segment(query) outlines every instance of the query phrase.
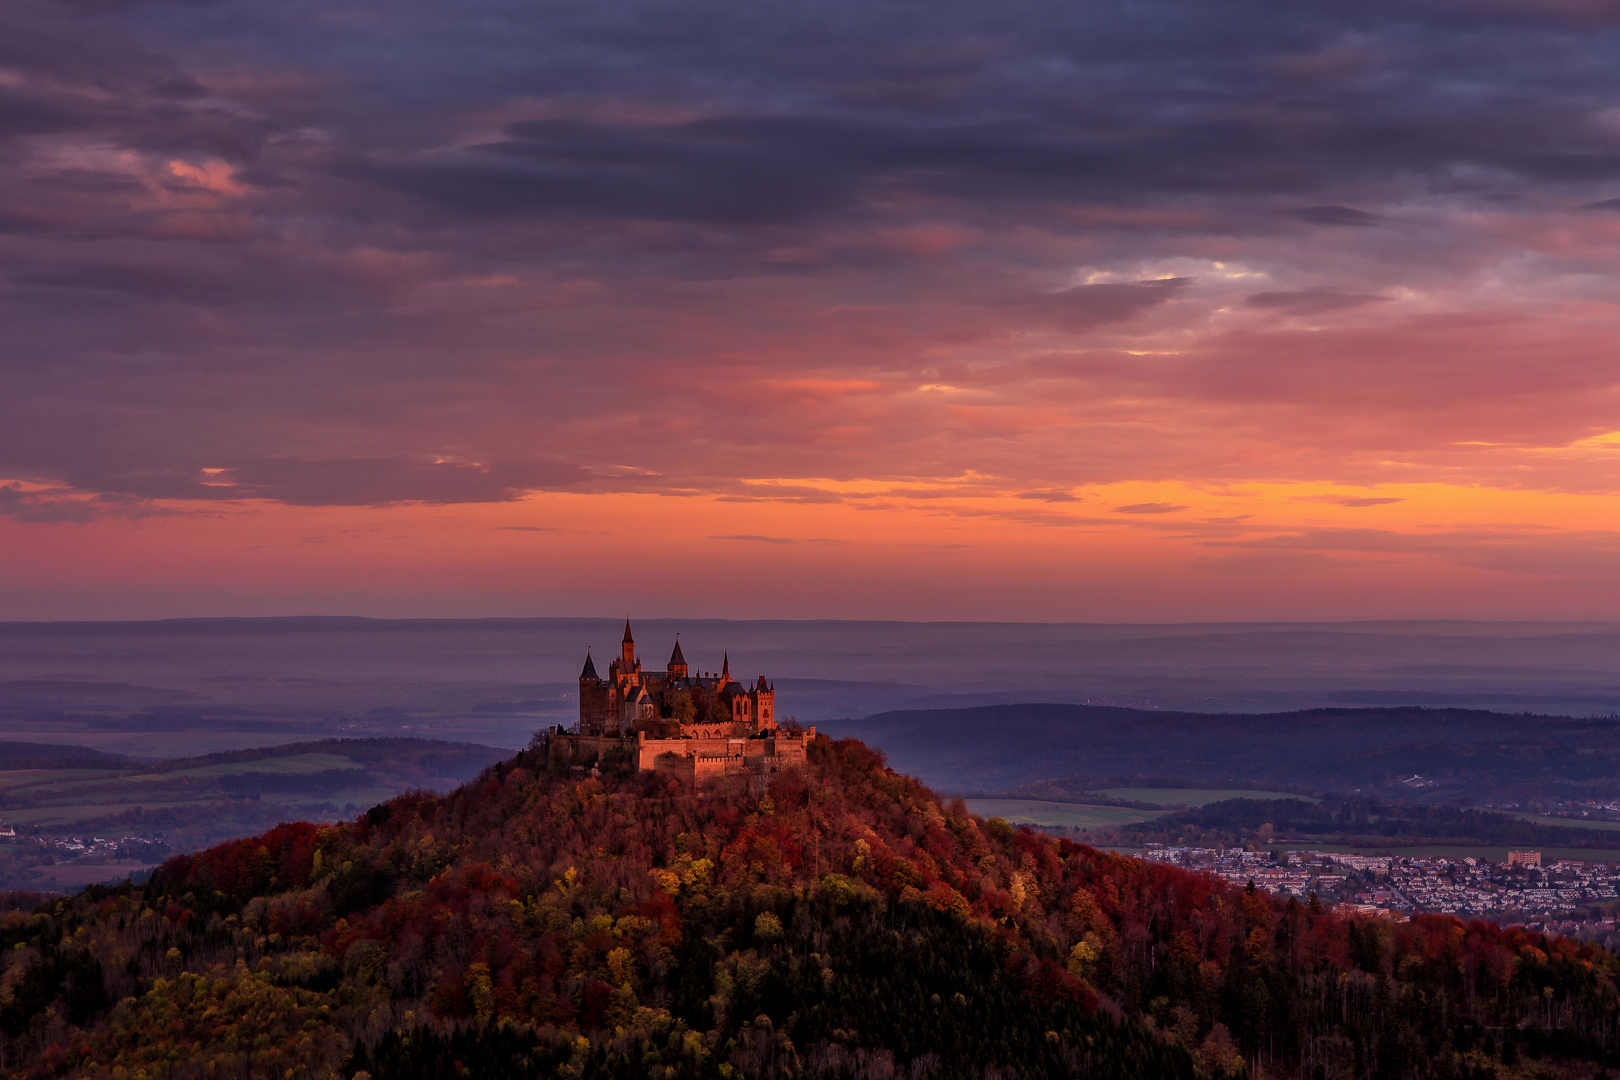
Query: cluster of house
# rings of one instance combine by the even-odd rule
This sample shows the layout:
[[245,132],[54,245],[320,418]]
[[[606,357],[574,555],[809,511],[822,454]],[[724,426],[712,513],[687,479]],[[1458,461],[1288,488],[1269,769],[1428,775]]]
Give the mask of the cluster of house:
[[1565,917],[1582,907],[1600,907],[1620,898],[1620,867],[1606,862],[1561,859],[1551,867],[1542,867],[1539,852],[1512,852],[1503,863],[1476,858],[1371,856],[1319,851],[1252,851],[1232,849],[1150,846],[1141,857],[1205,871],[1242,886],[1253,880],[1257,888],[1303,898],[1312,894],[1350,910],[1427,912],[1517,920]]

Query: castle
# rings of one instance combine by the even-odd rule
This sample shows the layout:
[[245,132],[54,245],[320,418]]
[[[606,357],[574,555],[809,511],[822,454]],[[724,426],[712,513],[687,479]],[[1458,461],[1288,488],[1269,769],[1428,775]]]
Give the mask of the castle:
[[627,619],[619,657],[610,662],[606,678],[599,675],[589,650],[579,679],[580,713],[576,732],[554,727],[544,737],[552,756],[581,763],[626,753],[640,770],[665,772],[691,784],[723,776],[759,776],[803,765],[815,730],[787,732],[776,722],[774,688],[762,675],[750,686],[731,678],[727,653],[719,674],[690,674],[678,639],[664,671],[644,671],[636,655],[631,627]]

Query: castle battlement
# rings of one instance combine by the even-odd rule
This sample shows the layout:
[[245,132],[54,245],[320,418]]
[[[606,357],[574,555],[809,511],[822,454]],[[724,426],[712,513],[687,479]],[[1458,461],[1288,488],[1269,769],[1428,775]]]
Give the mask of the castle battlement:
[[761,775],[805,765],[808,742],[815,737],[815,730],[787,732],[776,721],[774,687],[762,674],[750,685],[732,678],[726,653],[720,672],[691,674],[678,640],[663,671],[644,671],[637,657],[630,625],[627,619],[619,657],[609,663],[606,677],[600,676],[589,650],[579,679],[580,715],[576,731],[554,728],[544,736],[552,756],[583,762],[616,751],[632,755],[639,770],[669,772],[693,783],[721,775]]

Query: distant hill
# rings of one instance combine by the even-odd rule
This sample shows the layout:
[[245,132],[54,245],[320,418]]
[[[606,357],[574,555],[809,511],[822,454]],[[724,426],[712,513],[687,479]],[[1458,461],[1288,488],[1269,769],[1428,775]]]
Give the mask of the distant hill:
[[[0,742],[0,820],[17,828],[19,837],[0,846],[0,888],[58,889],[121,877],[177,852],[194,850],[293,820],[332,821],[412,789],[451,790],[508,755],[508,751],[480,745],[411,738],[324,739],[160,761],[136,760],[77,747]],[[99,837],[87,849],[84,837]]]
[[614,770],[586,779],[524,752],[449,795],[405,794],[340,825],[293,824],[165,863],[148,882],[46,902],[31,913],[0,909],[0,1025],[8,1074],[32,1078],[146,1077],[535,1078],[963,1078],[1331,1076],[1592,1078],[1620,1052],[1620,958],[1595,946],[1437,916],[1400,923],[1271,898],[1167,866],[1135,861],[977,817],[890,770],[859,742],[816,740],[808,772],[692,792],[661,776]]
[[399,781],[425,787],[448,788],[472,778],[483,769],[508,755],[504,750],[478,744],[415,738],[334,738],[245,750],[229,751],[144,764],[145,772],[177,772],[212,766],[240,766],[220,772],[240,775],[277,773],[277,761],[317,753],[338,754],[348,758],[357,767],[390,773]]
[[886,712],[858,720],[822,722],[822,730],[859,737],[884,751],[896,767],[947,791],[998,791],[1073,774],[1075,788],[1105,776],[1153,777],[1213,782],[1250,781],[1332,791],[1398,793],[1403,800],[1437,801],[1461,796],[1579,794],[1620,795],[1620,719],[1517,715],[1479,710],[1424,708],[1330,708],[1259,714],[1206,714],[1064,704],[1013,704],[972,708]]
[[[809,721],[895,709],[951,708],[1016,701],[1072,702],[1211,712],[1252,712],[1337,705],[1427,704],[1597,714],[1620,710],[1620,624],[1433,621],[1302,623],[1102,624],[636,619],[635,636],[654,653],[669,649],[678,633],[689,658],[730,656],[747,678],[764,673],[777,682],[781,709]],[[271,721],[345,718],[344,733],[359,733],[368,711],[381,706],[435,725],[434,735],[521,748],[535,724],[524,714],[511,723],[486,706],[519,701],[551,708],[552,722],[571,718],[584,649],[618,642],[625,613],[597,619],[398,620],[331,617],[0,624],[0,680],[34,681],[34,688],[0,686],[0,711],[37,707],[84,714],[137,713],[181,690],[195,714],[243,708]],[[363,734],[397,733],[379,725]]]
[[109,754],[79,746],[6,741],[0,743],[0,770],[69,769],[91,768],[106,769],[124,767],[129,763],[122,755]]
[[1318,802],[1273,797],[1224,799],[1143,822],[1126,824],[1118,829],[1118,838],[1134,842],[1161,841],[1207,846],[1264,843],[1260,830],[1291,845],[1346,844],[1357,846],[1482,845],[1503,847],[1584,849],[1612,860],[1620,846],[1620,823],[1558,824],[1501,812],[1442,805],[1390,805],[1368,799],[1331,797]]

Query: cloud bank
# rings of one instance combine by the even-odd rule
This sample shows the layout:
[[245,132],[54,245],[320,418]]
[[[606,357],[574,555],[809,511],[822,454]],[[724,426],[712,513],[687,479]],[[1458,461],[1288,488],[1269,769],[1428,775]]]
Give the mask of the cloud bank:
[[[672,498],[708,508],[671,524],[717,572],[741,551],[801,553],[857,590],[856,549],[969,520],[1158,536],[1198,519],[1243,549],[1222,566],[1309,575],[1375,552],[1282,543],[1322,527],[1312,516],[1388,514],[1391,534],[1434,537],[1400,552],[1460,569],[1620,586],[1599,536],[1620,530],[1597,499],[1613,496],[1620,183],[1620,17],[1604,5],[1427,2],[979,4],[656,2],[295,3],[19,0],[0,13],[0,518],[17,529],[131,530],[251,513],[291,530],[301,508],[346,513],[539,506],[548,500]],[[729,505],[848,507],[877,531],[733,518]],[[1209,552],[1171,545],[1163,558],[1195,575]],[[1012,551],[978,535],[938,541],[939,550]],[[557,536],[631,527],[617,509]],[[1550,533],[1507,543],[1499,532],[1530,515]],[[473,520],[468,535],[543,526]],[[1482,490],[1508,500],[1460,508]]]

